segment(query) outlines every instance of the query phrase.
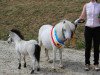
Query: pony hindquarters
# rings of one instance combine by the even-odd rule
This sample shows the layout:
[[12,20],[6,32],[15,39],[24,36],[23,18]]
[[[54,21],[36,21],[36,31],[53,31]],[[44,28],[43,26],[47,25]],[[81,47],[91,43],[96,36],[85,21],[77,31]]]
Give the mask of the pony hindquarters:
[[38,42],[39,40],[39,45],[42,46],[42,45],[47,49],[52,49],[51,39],[50,32],[53,26],[49,25],[44,25],[39,29]]
[[32,64],[33,68],[31,72],[31,74],[33,74],[35,69],[35,66],[36,64],[35,64],[37,60],[37,72],[38,71],[40,70],[40,64],[39,66],[40,59],[40,55],[41,47],[37,44],[33,45],[35,46],[34,50],[35,48],[34,53],[32,52],[33,50],[28,52],[30,57],[32,60]]
[[51,40],[50,32],[53,26],[49,25],[43,25],[39,30],[38,38],[39,44],[39,45],[44,47],[45,48],[46,60],[49,61],[49,59],[48,50],[52,50],[53,49],[52,46],[51,42],[50,38]]

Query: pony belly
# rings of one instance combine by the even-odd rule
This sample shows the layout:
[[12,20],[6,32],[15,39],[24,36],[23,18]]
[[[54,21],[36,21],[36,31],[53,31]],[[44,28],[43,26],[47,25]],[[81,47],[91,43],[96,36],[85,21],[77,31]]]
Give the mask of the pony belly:
[[23,45],[19,45],[17,49],[22,55],[28,55],[28,51],[26,50],[30,50],[29,47],[29,45],[21,44]]
[[51,42],[47,41],[45,41],[44,40],[43,45],[46,49],[52,49],[52,47]]
[[25,50],[19,50],[22,55],[28,55],[28,54],[27,50],[23,49]]
[[51,39],[50,34],[50,32],[48,31],[44,31],[42,34],[42,43],[44,47],[48,49],[52,49]]
[[44,47],[48,49],[52,49],[52,45],[49,37],[45,37],[45,39],[42,39],[42,43]]
[[51,25],[44,25],[40,28],[39,33],[39,38],[42,43],[43,46],[48,49],[52,49],[52,46],[50,33],[53,26]]

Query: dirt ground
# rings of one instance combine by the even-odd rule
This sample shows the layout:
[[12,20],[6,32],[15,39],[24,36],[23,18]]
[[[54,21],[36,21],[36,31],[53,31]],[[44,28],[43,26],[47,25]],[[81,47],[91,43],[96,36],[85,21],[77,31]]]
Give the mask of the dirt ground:
[[[56,64],[57,68],[55,72],[52,68],[52,63],[48,63],[45,58],[44,50],[42,48],[41,55],[41,59],[40,63],[41,71],[37,72],[36,70],[35,73],[33,75],[100,75],[100,71],[96,72],[98,71],[94,71],[92,68],[90,71],[84,71],[84,50],[80,50],[82,51],[72,49],[64,48],[63,51],[63,61],[64,69],[62,69],[58,68],[59,64],[59,56],[57,51],[57,59]],[[23,66],[23,62],[22,60],[22,65],[21,70],[17,69],[18,65],[17,55],[13,44],[9,45],[6,41],[0,41],[0,75],[31,75],[30,73],[31,71],[31,61],[28,55],[26,62],[27,60],[27,66],[25,69]],[[91,59],[91,64],[93,64],[93,53],[90,55],[92,56]],[[50,51],[50,59],[54,59],[52,57],[52,51]]]

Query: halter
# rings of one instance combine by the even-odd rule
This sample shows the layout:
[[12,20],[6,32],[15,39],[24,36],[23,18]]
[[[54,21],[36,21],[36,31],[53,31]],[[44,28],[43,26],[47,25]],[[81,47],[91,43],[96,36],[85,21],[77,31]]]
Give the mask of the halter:
[[[54,45],[59,48],[62,48],[64,44],[64,41],[63,41],[58,38],[56,30],[55,31],[54,27],[52,27],[51,34],[51,38]],[[54,32],[55,40],[52,35],[53,35],[53,30],[54,28]],[[64,37],[64,36],[63,35],[63,37]]]
[[64,40],[66,40],[66,38],[64,34],[63,30],[62,28],[62,32]]

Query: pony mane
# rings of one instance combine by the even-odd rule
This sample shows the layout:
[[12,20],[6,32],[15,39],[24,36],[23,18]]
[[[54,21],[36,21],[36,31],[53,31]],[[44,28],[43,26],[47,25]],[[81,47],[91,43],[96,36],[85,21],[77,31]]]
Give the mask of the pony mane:
[[11,32],[13,32],[18,35],[21,39],[25,39],[24,38],[19,30],[15,29],[12,29]]

